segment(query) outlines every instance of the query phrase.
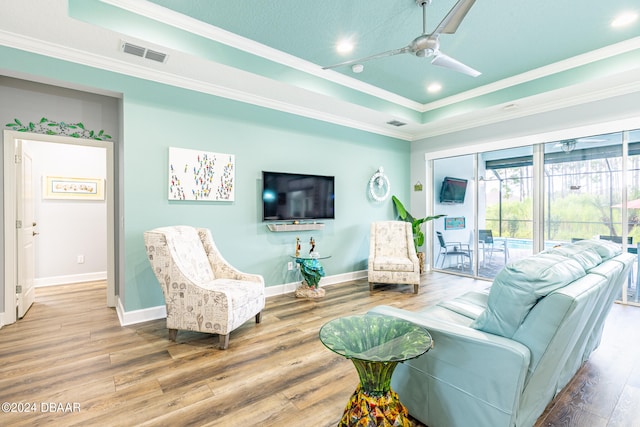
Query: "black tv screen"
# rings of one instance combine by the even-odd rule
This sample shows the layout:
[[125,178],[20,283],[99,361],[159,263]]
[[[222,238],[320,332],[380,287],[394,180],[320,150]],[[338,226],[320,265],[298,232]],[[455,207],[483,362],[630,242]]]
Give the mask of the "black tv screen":
[[464,203],[467,185],[467,179],[462,179],[447,177],[445,177],[442,186],[440,194],[440,203],[447,204],[459,204]]
[[298,220],[325,219],[335,219],[335,189],[333,176],[326,176],[263,171],[262,175],[263,191],[262,189],[263,221]]

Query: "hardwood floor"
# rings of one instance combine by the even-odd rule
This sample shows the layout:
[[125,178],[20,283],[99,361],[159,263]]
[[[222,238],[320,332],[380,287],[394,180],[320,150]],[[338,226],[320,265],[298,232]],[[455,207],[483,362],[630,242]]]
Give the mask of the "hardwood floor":
[[[301,300],[289,295],[268,298],[261,325],[250,321],[231,334],[229,349],[225,351],[217,349],[217,336],[179,331],[177,344],[168,340],[164,319],[121,328],[114,310],[105,307],[105,284],[97,283],[38,288],[35,303],[24,319],[0,329],[0,401],[17,403],[12,409],[32,411],[0,413],[0,425],[79,425],[137,426],[143,425],[278,426],[336,426],[358,379],[352,363],[326,349],[318,339],[319,328],[330,319],[353,313],[364,313],[370,308],[383,303],[413,310],[471,290],[487,287],[488,282],[437,273],[423,275],[424,284],[418,296],[410,286],[377,286],[371,293],[365,280],[327,286],[327,296],[319,300]],[[549,406],[535,426],[640,426],[637,415],[640,411],[640,309],[614,305],[602,344],[568,387]]]

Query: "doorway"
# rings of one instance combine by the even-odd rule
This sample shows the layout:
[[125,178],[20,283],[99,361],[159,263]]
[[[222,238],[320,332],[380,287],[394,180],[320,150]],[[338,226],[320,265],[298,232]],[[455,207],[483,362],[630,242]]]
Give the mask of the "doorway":
[[13,304],[17,302],[16,286],[21,269],[25,263],[17,249],[19,233],[18,212],[18,207],[21,203],[21,195],[19,191],[22,179],[17,175],[20,158],[21,141],[33,141],[37,143],[46,143],[65,144],[69,149],[70,146],[103,148],[106,165],[104,188],[104,204],[106,208],[106,280],[107,284],[106,301],[107,306],[114,307],[116,302],[115,273],[115,211],[114,188],[115,171],[114,162],[114,143],[109,141],[98,141],[51,135],[35,134],[12,131],[4,131],[4,250],[5,254],[4,291],[4,313],[3,324],[10,324],[17,320],[16,310]]

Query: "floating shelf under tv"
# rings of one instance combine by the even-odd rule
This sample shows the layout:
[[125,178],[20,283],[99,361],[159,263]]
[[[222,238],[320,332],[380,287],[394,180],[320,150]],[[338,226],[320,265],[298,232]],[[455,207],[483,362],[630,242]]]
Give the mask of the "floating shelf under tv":
[[324,228],[325,223],[301,223],[297,224],[287,223],[270,223],[266,225],[270,231],[275,232],[298,231],[320,230]]

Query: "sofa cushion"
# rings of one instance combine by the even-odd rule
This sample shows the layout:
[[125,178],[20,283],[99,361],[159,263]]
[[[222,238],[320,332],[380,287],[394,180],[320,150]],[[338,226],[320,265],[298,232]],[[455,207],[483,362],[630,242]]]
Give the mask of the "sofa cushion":
[[587,272],[602,263],[602,258],[596,249],[591,246],[570,244],[572,245],[566,245],[560,246],[544,251],[544,253],[557,254],[576,260],[583,268]]
[[488,295],[489,291],[470,291],[459,297],[441,302],[438,305],[474,320],[480,316],[487,306]]
[[610,259],[622,253],[622,246],[613,242],[605,240],[593,239],[588,240],[582,240],[575,243],[574,246],[592,248],[598,252],[601,257],[603,261]]
[[373,263],[374,271],[393,271],[412,272],[414,269],[414,264],[412,263],[410,258],[404,257],[376,257]]
[[558,254],[541,253],[536,255],[511,263],[498,273],[491,288],[487,303],[487,309],[470,326],[479,330],[506,337],[511,338],[537,301],[551,292],[568,284],[585,275],[585,269],[576,261]]

